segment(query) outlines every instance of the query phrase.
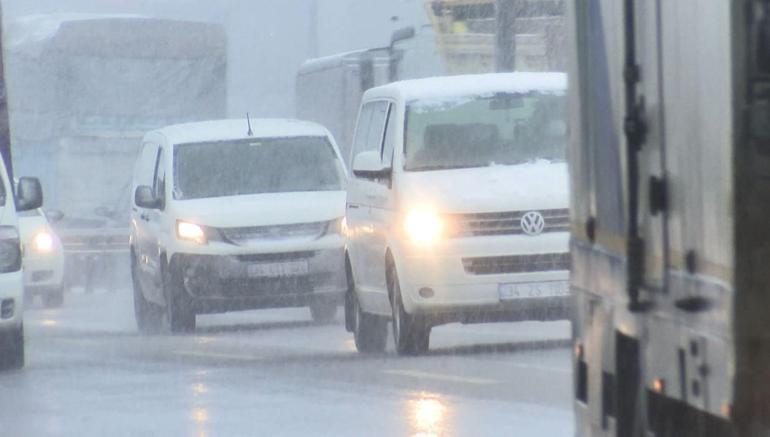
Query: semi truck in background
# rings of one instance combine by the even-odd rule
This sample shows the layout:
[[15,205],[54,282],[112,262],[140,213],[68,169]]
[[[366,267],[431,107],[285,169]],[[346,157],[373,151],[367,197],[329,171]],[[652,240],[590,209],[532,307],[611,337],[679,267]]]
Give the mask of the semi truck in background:
[[135,160],[144,132],[175,123],[221,118],[226,115],[227,43],[225,31],[220,25],[129,16],[41,15],[20,18],[7,24],[6,65],[12,138],[14,145],[14,166],[27,173],[39,175],[47,196],[47,210],[59,210],[63,218],[55,224],[65,250],[65,283],[70,286],[81,285],[89,289],[113,277],[113,273],[126,269],[128,252],[130,183]]
[[569,64],[571,103],[571,198],[572,258],[571,290],[574,296],[574,405],[578,437],[765,437],[770,435],[770,247],[770,4],[767,0],[702,1],[696,0],[573,0],[569,2],[569,36],[574,52]]
[[362,96],[368,89],[398,80],[412,79],[443,75],[446,70],[435,46],[432,26],[424,26],[419,28],[407,27],[396,31],[392,34],[390,44],[385,47],[359,50],[308,60],[299,69],[296,81],[296,118],[317,122],[327,127],[336,139],[343,156],[347,159],[352,142],[356,120]]

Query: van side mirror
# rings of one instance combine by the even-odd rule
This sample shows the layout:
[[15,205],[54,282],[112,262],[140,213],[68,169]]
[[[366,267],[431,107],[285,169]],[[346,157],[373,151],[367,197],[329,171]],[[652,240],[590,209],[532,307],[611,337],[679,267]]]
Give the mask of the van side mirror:
[[33,210],[41,207],[43,203],[43,194],[40,182],[37,178],[25,177],[20,177],[16,189],[16,209],[20,212]]
[[356,177],[374,180],[386,178],[390,177],[391,173],[391,168],[384,166],[381,160],[379,152],[375,151],[366,151],[360,153],[354,157],[353,166],[353,173]]
[[158,209],[161,207],[161,203],[160,199],[157,199],[153,192],[152,188],[148,186],[143,185],[137,187],[134,196],[134,202],[138,207],[148,209]]
[[51,223],[56,223],[64,219],[65,215],[61,210],[57,210],[55,209],[53,210],[49,210],[45,211],[45,215],[47,220]]

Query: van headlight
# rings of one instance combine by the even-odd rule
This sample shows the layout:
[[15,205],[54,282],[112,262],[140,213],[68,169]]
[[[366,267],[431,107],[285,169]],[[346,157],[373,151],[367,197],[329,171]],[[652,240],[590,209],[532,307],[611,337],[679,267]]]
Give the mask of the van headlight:
[[404,230],[408,238],[414,242],[420,244],[432,244],[442,237],[444,230],[444,223],[441,217],[433,211],[428,209],[415,208],[409,211],[406,216],[404,222]]
[[16,228],[12,226],[0,226],[0,273],[6,273],[19,271],[21,268],[22,260],[19,234]]
[[340,235],[344,236],[347,235],[347,222],[345,217],[342,217],[335,219],[328,222],[322,236],[329,235]]
[[54,250],[55,246],[55,240],[53,236],[49,231],[45,230],[41,230],[35,234],[32,240],[32,250],[37,253],[44,254],[50,253]]
[[208,243],[208,239],[204,227],[193,223],[179,220],[176,225],[176,232],[178,239],[193,242],[200,245],[204,245]]

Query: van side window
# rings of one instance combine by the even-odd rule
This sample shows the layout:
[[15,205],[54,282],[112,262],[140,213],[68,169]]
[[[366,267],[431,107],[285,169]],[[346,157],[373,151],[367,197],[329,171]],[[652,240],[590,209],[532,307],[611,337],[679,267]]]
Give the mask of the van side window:
[[[6,188],[1,179],[0,182],[0,206],[5,206],[7,201],[8,195],[7,191],[6,193]],[[15,183],[12,185],[15,186]]]
[[[149,142],[143,144],[141,152],[134,171],[134,189],[138,186],[142,185],[153,186],[153,181],[154,173],[157,161],[158,147],[157,145]],[[133,200],[133,193],[131,193],[131,197]]]
[[396,138],[397,138],[396,131],[396,125],[395,121],[396,115],[395,106],[391,104],[389,106],[385,130],[385,135],[382,150],[381,157],[383,165],[387,167],[392,167],[393,156]]
[[156,162],[154,171],[153,184],[153,191],[157,199],[161,199],[162,204],[165,204],[165,182],[166,178],[164,161],[163,150],[159,148]]
[[356,132],[354,145],[349,168],[352,168],[353,161],[358,154],[365,151],[376,151],[381,152],[381,150],[386,120],[390,104],[383,101],[378,101],[365,104],[362,108],[360,118]]
[[362,107],[356,129],[354,141],[349,160],[348,168],[352,170],[353,159],[360,153],[366,150],[366,142],[373,112],[373,108],[372,104],[367,104]]

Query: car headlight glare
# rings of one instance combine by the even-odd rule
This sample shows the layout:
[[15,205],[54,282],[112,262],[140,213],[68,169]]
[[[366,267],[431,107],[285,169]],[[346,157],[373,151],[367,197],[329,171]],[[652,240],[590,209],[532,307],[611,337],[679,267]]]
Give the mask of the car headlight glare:
[[176,228],[177,237],[182,240],[190,241],[202,245],[207,244],[208,240],[204,229],[202,226],[192,223],[178,220]]
[[43,230],[34,235],[32,243],[32,247],[33,251],[40,253],[49,253],[54,250],[55,242],[53,237],[49,231]]
[[444,231],[444,224],[441,218],[434,211],[423,209],[412,209],[406,216],[404,223],[404,229],[408,237],[414,242],[422,244],[429,244],[434,242],[440,238]]

